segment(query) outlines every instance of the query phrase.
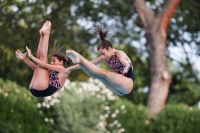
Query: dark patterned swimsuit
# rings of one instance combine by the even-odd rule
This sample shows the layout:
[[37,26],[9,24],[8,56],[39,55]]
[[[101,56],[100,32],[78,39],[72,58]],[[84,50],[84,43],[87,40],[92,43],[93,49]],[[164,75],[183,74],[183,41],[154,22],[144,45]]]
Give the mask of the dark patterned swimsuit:
[[31,86],[30,91],[32,94],[33,95],[37,97],[44,97],[52,95],[54,93],[61,88],[61,86],[59,82],[58,75],[57,75],[58,73],[54,71],[53,71],[49,73],[49,85],[47,89],[43,90],[37,90],[32,87]]
[[[127,77],[127,78],[131,78],[134,83],[134,73],[132,67],[132,66],[131,62],[128,68],[127,72],[124,72],[124,69],[125,67],[116,56],[116,54],[113,59],[107,60],[106,61],[110,69],[114,70],[114,72],[121,74]],[[122,92],[119,93],[124,94]]]
[[114,72],[121,74],[127,77],[126,75],[131,68],[132,70],[132,66],[131,62],[128,68],[127,72],[124,72],[125,65],[123,65],[120,61],[116,56],[116,54],[113,59],[107,60],[106,61],[110,69],[114,70]]
[[52,71],[51,73],[50,71],[49,78],[49,85],[50,85],[57,88],[58,89],[62,88],[61,87],[60,83],[59,82],[58,76],[57,75],[58,73],[54,71]]

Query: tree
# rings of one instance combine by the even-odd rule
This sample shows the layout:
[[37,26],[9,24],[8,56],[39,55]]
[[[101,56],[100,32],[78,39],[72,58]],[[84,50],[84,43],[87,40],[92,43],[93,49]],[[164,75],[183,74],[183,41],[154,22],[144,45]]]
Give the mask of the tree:
[[138,14],[139,17],[144,28],[146,35],[148,51],[150,58],[151,76],[151,80],[150,91],[148,100],[147,105],[150,112],[153,115],[157,114],[160,110],[164,108],[168,93],[170,84],[171,82],[171,75],[169,70],[168,69],[167,65],[166,46],[166,30],[169,22],[174,12],[180,1],[181,0],[168,0],[161,11],[154,15],[146,5],[144,0],[132,0],[134,8]]

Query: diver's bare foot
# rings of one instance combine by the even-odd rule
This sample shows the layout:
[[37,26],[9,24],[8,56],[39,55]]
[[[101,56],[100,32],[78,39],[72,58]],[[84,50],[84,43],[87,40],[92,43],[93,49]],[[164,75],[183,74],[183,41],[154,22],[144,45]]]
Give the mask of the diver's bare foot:
[[41,29],[40,28],[40,32],[42,32],[42,35],[50,35],[51,26],[51,22],[50,21],[46,21],[43,25]]
[[81,55],[73,50],[67,50],[66,53],[67,56],[71,59],[73,63],[77,64],[81,62],[82,60],[82,59]]
[[39,32],[42,37],[43,34],[42,29],[44,28],[48,21],[46,21],[43,25],[41,29],[40,28]]

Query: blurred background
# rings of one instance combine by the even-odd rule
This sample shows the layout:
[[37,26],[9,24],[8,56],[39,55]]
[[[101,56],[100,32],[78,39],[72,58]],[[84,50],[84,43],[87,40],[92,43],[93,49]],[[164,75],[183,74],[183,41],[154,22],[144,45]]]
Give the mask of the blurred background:
[[[60,0],[56,1],[50,0],[0,0],[0,56],[1,54],[0,66],[0,133],[105,133],[119,133],[123,132],[128,133],[172,133],[176,132],[183,133],[199,133],[200,117],[200,59],[200,15],[199,11],[200,5],[200,0],[181,0],[177,6],[170,20],[166,30],[166,48],[167,66],[172,76],[164,108],[158,112],[153,118],[147,106],[151,83],[152,79],[150,57],[145,30],[141,22],[134,3],[138,0],[127,1],[119,0]],[[29,47],[35,56],[39,39],[39,29],[46,20],[50,20],[52,24],[49,46],[48,56],[50,61],[53,50],[53,46],[55,41],[61,46],[64,54],[66,49],[72,49],[78,52],[87,59],[91,60],[99,56],[97,52],[97,44],[99,40],[98,36],[94,32],[95,27],[99,26],[109,31],[107,39],[111,41],[116,49],[123,50],[130,58],[134,67],[135,77],[134,89],[130,94],[120,97],[114,94],[99,81],[88,77],[82,70],[74,70],[67,78],[65,87],[58,93],[50,97],[44,98],[37,98],[32,96],[29,92],[28,88],[33,72],[23,61],[15,57],[15,50],[18,49],[25,53],[25,46]],[[144,3],[147,7],[155,16],[165,8],[163,8],[173,0],[144,0]],[[103,63],[100,67],[108,69]]]

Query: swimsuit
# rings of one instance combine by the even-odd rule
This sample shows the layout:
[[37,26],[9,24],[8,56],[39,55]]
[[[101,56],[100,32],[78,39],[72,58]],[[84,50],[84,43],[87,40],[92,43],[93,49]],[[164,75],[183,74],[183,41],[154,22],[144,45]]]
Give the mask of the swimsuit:
[[[121,74],[128,78],[131,78],[134,83],[134,73],[132,68],[132,64],[130,62],[129,64],[128,71],[125,73],[124,71],[125,65],[123,65],[117,57],[116,54],[113,59],[107,60],[106,61],[110,69],[114,70],[114,72]],[[123,96],[125,94],[121,92],[120,92]]]
[[57,72],[53,71],[51,73],[50,71],[49,78],[49,83],[50,85],[55,87],[59,89],[61,88],[61,86],[59,82],[58,75],[57,77]]
[[106,61],[110,69],[114,70],[114,72],[121,74],[127,77],[127,78],[131,78],[134,83],[134,73],[132,68],[132,64],[130,62],[129,65],[128,70],[125,74],[124,69],[125,67],[116,56],[116,54],[113,59],[107,60]]
[[30,91],[32,94],[33,95],[37,97],[44,97],[52,95],[54,93],[61,88],[61,86],[59,82],[58,75],[57,77],[57,72],[53,71],[49,73],[49,85],[47,89],[43,90],[37,90],[32,87],[31,86]]

